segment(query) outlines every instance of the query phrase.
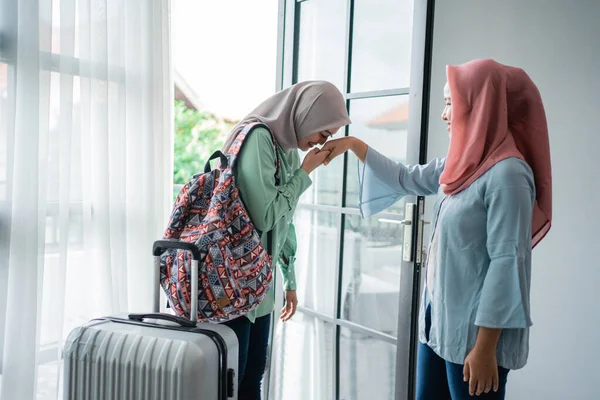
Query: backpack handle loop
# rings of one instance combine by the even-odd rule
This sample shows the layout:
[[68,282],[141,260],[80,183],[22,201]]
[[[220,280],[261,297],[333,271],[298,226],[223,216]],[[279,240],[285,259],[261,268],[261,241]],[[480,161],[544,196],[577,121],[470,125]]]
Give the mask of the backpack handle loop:
[[216,150],[211,156],[205,165],[204,173],[208,173],[211,171],[211,167],[210,163],[213,159],[220,158],[221,163],[220,168],[223,169],[227,168],[228,164],[228,159],[220,150]]

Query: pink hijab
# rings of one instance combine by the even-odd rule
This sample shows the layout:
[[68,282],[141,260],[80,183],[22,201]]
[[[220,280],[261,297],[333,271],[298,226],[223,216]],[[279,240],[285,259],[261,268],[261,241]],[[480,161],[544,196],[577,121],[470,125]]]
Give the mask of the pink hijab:
[[457,193],[465,189],[498,162],[511,157],[517,157],[528,163],[534,173],[536,190],[536,200],[534,205],[532,227],[532,247],[536,246],[550,230],[552,214],[552,187],[551,166],[548,131],[545,113],[541,97],[537,88],[523,69],[506,66],[491,60],[475,60],[465,64],[447,67],[447,76],[452,99],[451,129],[452,133],[445,169],[440,178],[443,192],[449,195]]

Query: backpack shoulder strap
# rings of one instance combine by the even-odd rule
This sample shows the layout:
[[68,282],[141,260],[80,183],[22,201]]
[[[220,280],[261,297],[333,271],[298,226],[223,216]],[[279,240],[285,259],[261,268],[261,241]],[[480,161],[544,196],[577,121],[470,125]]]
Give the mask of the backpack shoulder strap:
[[[271,135],[276,162],[275,181],[276,186],[280,186],[280,169],[281,161],[277,149],[278,146],[277,141],[271,129],[266,124],[259,122],[254,122],[246,125],[240,132],[231,146],[227,154],[230,166],[233,168],[236,159],[243,146],[243,144],[247,136],[254,130],[258,128],[265,128]],[[273,256],[275,245],[273,232],[272,230],[267,233],[267,253]],[[277,260],[273,260],[274,263]]]
[[270,133],[273,144],[273,149],[276,160],[275,182],[277,187],[280,183],[280,179],[279,175],[281,163],[277,149],[278,146],[276,138],[270,128],[265,124],[261,122],[253,122],[244,126],[244,127],[237,136],[227,153],[227,157],[229,160],[229,165],[233,167],[238,156],[248,135],[257,128],[263,128]]

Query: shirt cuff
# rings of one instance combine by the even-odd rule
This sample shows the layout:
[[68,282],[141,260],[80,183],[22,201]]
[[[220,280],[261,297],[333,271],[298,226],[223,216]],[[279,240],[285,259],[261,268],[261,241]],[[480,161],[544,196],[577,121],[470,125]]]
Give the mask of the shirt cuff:
[[312,184],[312,180],[308,174],[301,168],[299,168],[299,169],[295,171],[294,176],[295,177],[299,180],[299,195],[300,195],[309,188]]
[[295,264],[296,258],[292,256],[288,258],[288,264],[286,265],[280,262],[280,267],[282,272],[283,280],[283,286],[285,291],[292,290],[296,290],[295,268]]
[[[384,157],[369,147],[364,164],[358,160],[359,199],[358,204],[362,218],[366,218],[376,214],[388,208],[401,198],[402,194],[390,187],[387,183],[383,182],[379,179],[379,173],[374,168],[381,170],[387,168],[387,172],[382,175],[398,176],[398,171],[392,169],[389,164],[379,162]],[[380,165],[387,165],[385,168]]]

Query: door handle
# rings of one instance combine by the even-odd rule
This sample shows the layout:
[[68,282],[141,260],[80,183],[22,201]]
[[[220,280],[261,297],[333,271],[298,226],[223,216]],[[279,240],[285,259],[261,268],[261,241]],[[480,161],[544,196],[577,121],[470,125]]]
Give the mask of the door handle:
[[403,261],[408,262],[413,262],[413,230],[414,222],[416,215],[416,204],[410,203],[405,204],[405,219],[400,222],[404,227],[403,250]]
[[416,263],[423,265],[426,261],[427,255],[427,251],[423,244],[423,240],[424,226],[432,223],[424,219],[424,201],[420,200],[418,204],[418,217],[419,221],[417,235],[417,242],[416,244],[418,249],[416,252]]

